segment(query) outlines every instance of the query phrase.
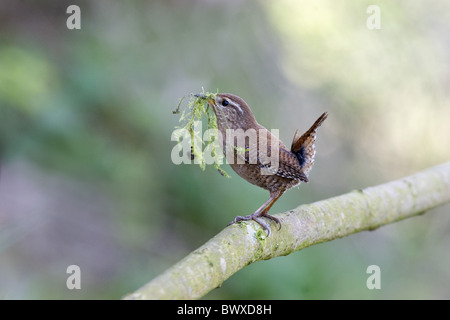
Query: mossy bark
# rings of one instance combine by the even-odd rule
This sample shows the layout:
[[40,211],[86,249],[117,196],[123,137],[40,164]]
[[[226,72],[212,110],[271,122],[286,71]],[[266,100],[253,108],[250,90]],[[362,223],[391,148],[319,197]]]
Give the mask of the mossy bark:
[[198,299],[213,289],[218,287],[228,278],[239,270],[253,262],[285,255],[312,245],[342,237],[365,230],[372,230],[389,223],[417,215],[437,206],[450,202],[450,162],[401,179],[384,184],[355,191],[336,197],[299,207],[293,210],[275,216],[281,220],[282,228],[278,231],[274,224],[269,238],[259,225],[252,221],[238,223],[226,228],[212,239],[166,271],[135,292],[126,296],[125,299]]

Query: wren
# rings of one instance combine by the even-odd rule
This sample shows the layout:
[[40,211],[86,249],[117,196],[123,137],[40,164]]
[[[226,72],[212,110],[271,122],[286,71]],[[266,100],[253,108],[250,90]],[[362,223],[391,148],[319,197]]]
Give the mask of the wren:
[[[273,205],[287,190],[304,182],[308,182],[308,175],[313,165],[315,157],[315,141],[317,129],[327,117],[327,112],[323,113],[307,131],[301,135],[298,129],[295,134],[290,149],[280,140],[268,130],[257,122],[250,108],[243,99],[235,95],[227,93],[220,93],[215,95],[214,99],[200,94],[195,96],[205,98],[216,114],[218,129],[220,133],[222,148],[224,153],[232,153],[232,162],[228,161],[232,169],[240,176],[249,182],[271,192],[269,199],[252,214],[245,216],[237,216],[229,225],[240,221],[253,220],[260,224],[270,236],[270,228],[261,217],[265,217],[277,223],[281,229],[281,223],[279,219],[267,213]],[[237,137],[232,142],[227,138],[227,130],[241,130],[241,132],[256,132],[256,141],[252,142],[247,139],[245,140],[245,148],[237,148]],[[271,155],[272,149],[278,152],[277,165],[269,164],[264,159]],[[268,148],[261,148],[261,141],[266,144]],[[270,173],[270,167],[276,169]],[[265,158],[263,153],[267,153]]]

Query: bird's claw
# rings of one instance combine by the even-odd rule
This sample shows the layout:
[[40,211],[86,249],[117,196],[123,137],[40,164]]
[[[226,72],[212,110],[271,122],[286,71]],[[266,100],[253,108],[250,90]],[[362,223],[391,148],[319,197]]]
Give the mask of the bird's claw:
[[279,230],[280,230],[282,225],[280,220],[277,218],[271,215],[267,214],[263,214],[262,216],[267,218],[273,221],[277,224],[279,225],[278,231]]
[[253,214],[252,215],[242,216],[236,216],[234,220],[227,225],[228,226],[241,221],[245,221],[252,220],[259,224],[267,233],[267,237],[268,236],[270,235],[271,231],[270,227],[261,219],[259,218],[264,217],[265,217],[273,221],[279,225],[278,231],[279,230],[281,229],[281,223],[279,219],[275,217],[268,214],[261,214],[257,215]]

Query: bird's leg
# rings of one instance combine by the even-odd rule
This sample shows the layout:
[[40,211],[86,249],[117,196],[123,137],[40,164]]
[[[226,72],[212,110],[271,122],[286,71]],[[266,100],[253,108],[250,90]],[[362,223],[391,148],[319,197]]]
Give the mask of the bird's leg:
[[279,219],[275,217],[270,215],[267,213],[276,201],[284,192],[280,191],[271,192],[269,199],[259,208],[252,214],[245,216],[238,216],[231,222],[227,225],[230,225],[240,221],[244,221],[253,220],[259,224],[263,227],[263,229],[267,231],[268,235],[270,235],[270,229],[267,224],[260,219],[261,217],[265,217],[279,224],[279,230],[281,227],[281,223]]
[[281,223],[279,219],[267,213],[273,205],[281,196],[284,192],[278,191],[277,192],[271,193],[269,200],[271,200],[261,213],[260,216],[263,216],[268,218],[271,220],[272,220],[279,225],[279,231],[281,228]]

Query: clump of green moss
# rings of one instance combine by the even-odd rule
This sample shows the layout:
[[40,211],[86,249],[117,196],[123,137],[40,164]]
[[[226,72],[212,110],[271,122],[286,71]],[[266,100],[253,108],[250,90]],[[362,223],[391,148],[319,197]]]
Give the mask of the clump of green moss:
[[[189,95],[189,100],[185,107],[182,107],[185,96],[181,98],[176,110],[173,111],[174,114],[181,114],[179,121],[183,125],[174,127],[177,129],[182,129],[178,132],[188,132],[190,136],[191,148],[191,160],[196,159],[201,169],[205,171],[206,163],[203,152],[205,143],[202,138],[202,132],[196,132],[194,126],[197,121],[202,121],[203,116],[206,116],[207,120],[207,130],[218,130],[216,115],[207,101],[211,99],[215,99],[217,93],[203,92],[200,94],[193,94]],[[222,162],[222,157],[220,148],[218,148],[217,134],[215,134],[208,145],[208,149],[213,157],[214,159],[214,166],[222,176],[229,177],[229,175],[220,167]],[[181,133],[177,141],[180,143]]]

